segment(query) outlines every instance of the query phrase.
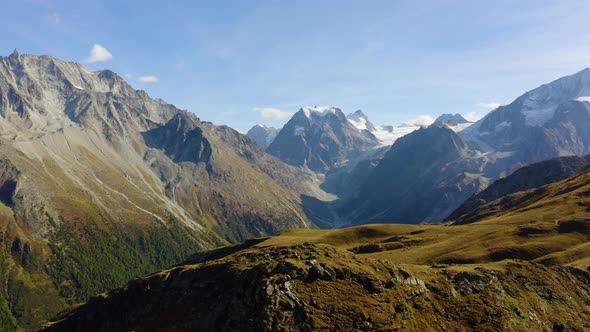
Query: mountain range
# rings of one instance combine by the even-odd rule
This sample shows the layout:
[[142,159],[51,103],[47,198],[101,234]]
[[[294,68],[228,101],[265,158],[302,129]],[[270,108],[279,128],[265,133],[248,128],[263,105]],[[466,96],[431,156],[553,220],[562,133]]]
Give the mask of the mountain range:
[[[314,330],[335,306],[330,299],[352,292],[342,280],[351,280],[364,290],[354,296],[361,303],[382,287],[390,295],[409,297],[417,286],[425,294],[453,275],[452,288],[437,295],[444,297],[458,291],[464,280],[477,284],[481,278],[512,278],[494,263],[509,259],[531,260],[518,268],[503,261],[501,268],[518,274],[527,269],[542,270],[535,262],[549,266],[566,265],[584,270],[585,193],[590,142],[590,68],[527,92],[508,105],[497,108],[473,124],[459,114],[443,114],[428,126],[409,124],[398,126],[374,125],[360,109],[347,115],[337,107],[303,107],[280,129],[255,125],[246,136],[227,126],[215,125],[132,87],[112,70],[90,71],[81,65],[45,56],[22,55],[16,52],[0,59],[0,316],[1,330],[34,329],[70,305],[91,300],[79,310],[63,314],[64,322],[46,327],[63,331],[82,324],[122,330],[150,328],[132,320],[116,320],[129,325],[104,325],[91,317],[101,317],[112,322],[112,315],[130,315],[149,324],[153,309],[165,299],[166,316],[161,328],[189,329],[206,320],[212,328],[236,329],[235,320],[219,321],[229,308],[222,304],[209,312],[198,306],[184,313],[173,300],[194,302],[194,298],[224,298],[245,316],[258,317],[270,326],[251,325],[254,331],[296,327]],[[355,314],[347,318],[374,328],[388,326],[424,326],[424,321],[408,309],[406,300],[395,314],[383,311],[383,320],[368,320],[357,307],[344,308]],[[431,264],[467,264],[496,272],[464,275],[463,267],[446,271],[424,272],[420,266]],[[579,271],[554,268],[551,280],[535,280],[540,285],[587,277]],[[418,224],[445,221],[444,225],[363,226],[335,231],[286,231],[292,229],[330,228],[373,223]],[[411,308],[427,307],[437,322],[449,318],[435,310],[444,304],[434,295]],[[540,318],[527,329],[553,323],[578,328],[569,317],[563,322],[558,315]],[[447,328],[465,327],[469,315],[461,313],[459,300]],[[97,298],[91,296],[123,286],[127,281],[181,262],[180,266],[131,282],[127,287]],[[325,284],[339,291],[309,301],[310,288]],[[142,314],[118,301],[153,303]],[[196,321],[178,319],[179,325],[170,325],[175,313],[196,314]],[[574,280],[571,285],[578,293],[565,293],[583,300],[584,284]],[[284,303],[275,296],[289,294],[286,276],[292,280],[293,299]],[[372,258],[410,264],[410,272]],[[505,308],[509,303],[485,293],[476,301],[498,301]],[[387,271],[375,280],[367,277],[365,269]],[[510,314],[520,317],[526,310],[541,315],[534,307],[520,308]],[[506,293],[518,288],[517,280],[502,284]],[[193,283],[204,284],[187,297],[172,295],[186,294]],[[224,279],[236,289],[228,294],[220,286]],[[114,312],[102,309],[115,304],[122,311]],[[511,246],[515,241],[527,238],[527,245]],[[534,292],[519,295],[539,301]],[[213,252],[209,249],[245,241]],[[151,293],[152,285],[166,294]],[[288,266],[274,266],[282,261],[290,262]],[[410,251],[399,257],[401,247]]]
[[[497,108],[475,123],[471,123],[459,114],[443,114],[429,126],[442,129],[417,130],[423,126],[375,126],[361,110],[344,117],[342,112],[333,117],[323,116],[336,108],[304,108],[292,118],[278,135],[280,141],[273,142],[267,151],[287,163],[308,168],[312,171],[324,175],[321,188],[337,196],[337,200],[315,202],[306,211],[325,227],[381,222],[413,223],[441,221],[473,195],[483,190],[495,181],[511,174],[522,166],[560,156],[581,155],[590,153],[590,68],[564,77],[525,93],[509,104]],[[314,119],[313,138],[298,123],[309,117]],[[306,134],[302,136],[294,135],[297,128]]]
[[[412,223],[441,221],[471,196],[481,191],[496,180],[511,174],[522,166],[560,156],[583,155],[589,152],[590,104],[587,94],[590,89],[590,69],[586,69],[573,75],[567,76],[526,93],[508,105],[497,108],[480,120],[470,125],[455,127],[443,124],[440,130],[432,129],[416,131],[396,141],[360,187],[356,195],[345,199],[335,205],[340,214],[340,219],[349,224],[384,222]],[[441,127],[441,121],[436,121],[431,127]]]

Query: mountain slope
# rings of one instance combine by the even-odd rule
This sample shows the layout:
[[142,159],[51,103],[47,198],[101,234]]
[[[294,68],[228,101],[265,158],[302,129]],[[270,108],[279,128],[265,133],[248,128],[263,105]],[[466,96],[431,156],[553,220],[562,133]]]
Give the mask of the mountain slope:
[[456,133],[446,127],[431,126],[413,132],[397,140],[370,174],[355,197],[344,202],[340,212],[353,223],[378,223],[382,222],[411,223],[440,220],[450,213],[457,202],[462,202],[487,184],[487,179],[477,175],[483,162],[479,156],[473,153]]
[[108,70],[91,72],[79,64],[64,62],[49,56],[20,55],[16,52],[8,57],[0,57],[0,207],[4,217],[0,221],[0,295],[0,307],[6,298],[9,310],[20,326],[29,329],[70,303],[83,300],[97,293],[122,284],[129,279],[180,261],[189,252],[251,237],[278,233],[288,228],[312,226],[302,210],[300,195],[322,194],[313,175],[294,168],[267,154],[252,140],[230,129],[202,122],[196,117],[160,100],[151,99],[145,92],[135,90],[116,74]]
[[459,223],[466,223],[470,221],[462,217],[464,215],[469,215],[481,206],[500,198],[517,192],[531,189],[562,180],[588,167],[590,157],[569,156],[556,158],[526,166],[516,171],[512,174],[504,178],[497,180],[484,190],[470,198],[448,216],[446,220],[455,220]]
[[79,307],[75,307],[47,325],[43,331],[72,331],[82,328],[89,331],[111,330],[115,331],[164,329],[173,331],[200,328],[234,331],[315,330],[323,331],[356,329],[374,331],[403,329],[427,331],[444,330],[468,330],[495,331],[503,329],[525,331],[551,330],[560,331],[590,329],[588,303],[590,296],[590,225],[587,219],[587,210],[590,205],[590,171],[584,171],[565,180],[503,198],[484,206],[483,218],[467,225],[369,225],[337,230],[291,230],[277,237],[257,239],[235,246],[195,255],[182,264],[131,282],[125,287],[102,295]]

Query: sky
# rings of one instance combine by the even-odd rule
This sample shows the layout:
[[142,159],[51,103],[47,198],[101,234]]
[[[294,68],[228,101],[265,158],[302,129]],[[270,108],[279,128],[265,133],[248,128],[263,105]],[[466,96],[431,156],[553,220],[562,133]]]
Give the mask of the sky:
[[229,125],[245,133],[255,123],[280,126],[302,106],[337,106],[347,113],[362,109],[374,123],[395,125],[415,121],[427,121],[443,113],[459,113],[476,118],[540,85],[590,66],[590,1],[468,1],[394,1],[301,0],[295,1],[230,1],[116,1],[4,0],[0,13],[0,55],[8,55],[16,48],[21,53],[40,55],[48,54],[66,61],[80,62],[92,70],[111,69],[126,79],[134,88],[145,90],[152,96],[193,112],[203,120]]

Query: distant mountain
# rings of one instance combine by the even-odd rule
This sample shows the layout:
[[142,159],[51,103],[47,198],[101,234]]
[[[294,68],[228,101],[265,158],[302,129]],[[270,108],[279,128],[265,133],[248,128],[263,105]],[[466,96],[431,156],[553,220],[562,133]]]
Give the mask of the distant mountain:
[[408,134],[409,133],[422,127],[422,126],[414,124],[407,125],[403,125],[396,127],[389,125],[384,125],[376,126],[370,122],[367,116],[361,110],[357,110],[356,112],[348,114],[347,117],[348,121],[368,137],[372,138],[376,138],[380,145],[385,146],[391,145],[399,138]]
[[248,131],[247,136],[254,140],[261,146],[266,149],[273,141],[277,135],[280,130],[276,128],[263,125],[257,124]]
[[379,141],[374,137],[368,136],[352,125],[340,109],[333,107],[304,107],[295,114],[280,131],[266,151],[289,164],[297,166],[304,166],[315,172],[324,173],[333,167],[346,163],[351,157],[378,145]]
[[[396,141],[380,163],[375,167],[362,185],[356,199],[345,199],[338,204],[346,206],[339,210],[342,214],[339,219],[354,223],[385,222],[429,222],[442,220],[472,195],[482,190],[495,180],[508,175],[528,164],[561,156],[588,154],[590,148],[590,69],[586,69],[573,75],[562,78],[526,93],[508,105],[499,107],[474,124],[469,123],[459,115],[444,114],[430,127],[441,127],[452,129],[457,134],[452,143],[445,137],[418,131],[405,137],[424,136],[420,139]],[[453,146],[462,146],[462,153],[451,159],[446,159],[445,150],[433,151],[428,147],[438,147],[445,143],[450,152]]]
[[480,150],[487,152],[505,152],[518,153],[515,157],[520,163],[529,163],[566,155],[582,155],[590,152],[590,114],[590,69],[585,69],[575,74],[564,77],[523,94],[507,106],[501,106],[464,131],[462,136],[471,144]]
[[369,175],[354,198],[342,202],[343,206],[338,211],[354,224],[394,222],[399,223],[413,223],[443,220],[455,207],[473,194],[487,185],[487,178],[474,174],[483,162],[474,151],[470,149],[456,133],[447,127],[439,127],[434,125],[413,132],[397,140]]
[[376,131],[376,129],[374,125],[370,122],[368,118],[362,111],[363,110],[358,110],[353,113],[347,114],[347,118],[354,126],[360,130],[366,130],[371,133],[372,132]]
[[443,114],[436,119],[433,124],[439,126],[445,125],[454,130],[455,131],[461,131],[465,129],[474,123],[467,120],[460,114],[456,113],[457,114]]
[[456,224],[460,224],[472,222],[482,216],[474,212],[484,206],[488,203],[500,198],[518,192],[536,188],[565,179],[586,168],[590,165],[590,156],[581,157],[577,156],[569,156],[565,157],[560,157],[532,164],[519,169],[512,174],[504,178],[497,180],[484,190],[470,198],[446,218],[449,220],[454,220]]

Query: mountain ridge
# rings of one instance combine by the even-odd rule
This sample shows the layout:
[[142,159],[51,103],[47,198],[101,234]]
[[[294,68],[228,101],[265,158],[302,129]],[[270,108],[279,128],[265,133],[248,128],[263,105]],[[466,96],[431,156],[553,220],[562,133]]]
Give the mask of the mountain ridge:
[[107,70],[93,72],[76,63],[67,62],[48,56],[15,54],[0,58],[0,171],[1,210],[3,217],[0,221],[0,307],[4,302],[20,327],[32,329],[49,316],[70,304],[119,285],[130,279],[184,259],[187,253],[253,237],[279,233],[289,227],[315,227],[303,211],[301,195],[324,195],[313,173],[296,169],[267,154],[253,140],[228,128],[215,126],[160,100],[153,100],[142,90],[135,90],[114,72]]

